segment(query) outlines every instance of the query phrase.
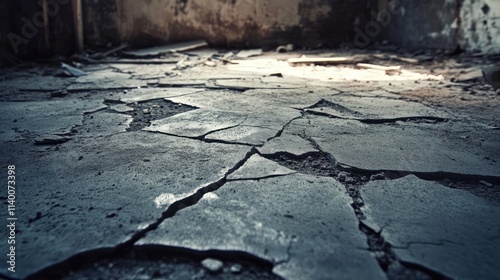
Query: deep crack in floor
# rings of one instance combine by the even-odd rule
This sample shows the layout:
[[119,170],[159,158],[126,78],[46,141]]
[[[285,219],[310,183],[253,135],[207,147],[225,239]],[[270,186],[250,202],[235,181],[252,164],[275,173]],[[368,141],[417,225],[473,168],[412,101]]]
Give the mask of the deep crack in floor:
[[[156,99],[145,101],[132,103],[126,105],[134,109],[133,111],[127,112],[122,113],[130,115],[134,118],[127,131],[138,131],[150,126],[152,121],[158,120],[166,118],[171,117],[178,114],[183,113],[194,110],[199,108],[183,104],[176,103],[163,99]],[[104,104],[111,104],[108,102]]]
[[[45,280],[60,279],[114,279],[118,280],[137,279],[204,279],[208,280],[223,279],[231,279],[252,280],[263,279],[278,280],[282,279],[272,273],[272,264],[261,260],[243,252],[197,251],[182,248],[152,245],[145,246],[135,246],[126,252],[118,253],[111,249],[99,249],[82,253],[75,256],[66,261],[50,267],[28,277],[27,279]],[[202,261],[209,258],[220,262],[221,266],[216,271],[210,270],[202,265]]]
[[360,193],[361,188],[369,181],[377,180],[396,179],[409,175],[397,172],[386,174],[375,171],[368,171],[355,168],[338,163],[332,155],[322,151],[321,147],[311,138],[307,137],[303,137],[311,142],[314,147],[320,151],[316,152],[311,152],[299,156],[282,152],[275,154],[262,156],[283,166],[301,173],[309,174],[319,176],[326,176],[335,178],[345,186],[347,192],[354,202],[351,205],[359,221],[359,230],[365,234],[369,250],[375,255],[380,266],[386,273],[388,279],[392,280],[413,279],[417,280],[440,279],[448,279],[446,276],[420,265],[402,262],[398,259],[390,243],[386,242],[381,232],[376,232],[363,223],[366,218],[362,210],[364,203]]

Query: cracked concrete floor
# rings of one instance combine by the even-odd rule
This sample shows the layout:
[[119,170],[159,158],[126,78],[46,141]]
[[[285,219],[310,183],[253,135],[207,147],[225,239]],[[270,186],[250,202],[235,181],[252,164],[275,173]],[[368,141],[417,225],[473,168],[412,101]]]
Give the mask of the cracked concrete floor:
[[[498,276],[500,225],[500,99],[490,87],[476,83],[466,85],[450,82],[450,76],[435,76],[436,69],[445,68],[449,60],[430,62],[426,65],[405,65],[401,76],[390,76],[371,70],[359,70],[349,66],[291,66],[267,52],[262,56],[209,68],[201,57],[191,56],[192,63],[180,69],[174,65],[97,64],[83,67],[90,75],[78,78],[55,77],[50,66],[2,70],[0,77],[0,136],[2,180],[7,181],[7,165],[15,165],[18,225],[16,229],[16,273],[6,270],[7,237],[0,244],[2,255],[1,277],[16,279],[493,279]],[[64,90],[69,94],[54,98],[50,92]],[[462,67],[484,62],[467,60]],[[6,211],[1,211],[0,219],[6,221]],[[7,189],[0,196],[6,202]]]

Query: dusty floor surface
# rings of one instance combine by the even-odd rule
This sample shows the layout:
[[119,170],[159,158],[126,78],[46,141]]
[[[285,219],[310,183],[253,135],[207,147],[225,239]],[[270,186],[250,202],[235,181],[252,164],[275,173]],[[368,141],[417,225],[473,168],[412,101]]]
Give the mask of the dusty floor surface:
[[[8,270],[7,255],[10,251],[6,231],[2,230],[0,276],[9,279],[495,279],[500,272],[500,96],[477,75],[477,67],[494,63],[481,58],[440,56],[417,64],[389,61],[378,54],[370,63],[403,66],[400,75],[387,76],[384,71],[355,69],[354,65],[320,66],[304,65],[292,67],[285,61],[302,53],[268,54],[237,60],[226,52],[207,49],[137,64],[119,60],[82,65],[88,76],[62,78],[56,65],[36,65],[0,70],[0,137],[2,190],[0,197],[4,202],[0,220],[8,222],[8,170],[15,170],[15,273]],[[311,57],[347,55],[343,53],[326,51],[306,54]]]

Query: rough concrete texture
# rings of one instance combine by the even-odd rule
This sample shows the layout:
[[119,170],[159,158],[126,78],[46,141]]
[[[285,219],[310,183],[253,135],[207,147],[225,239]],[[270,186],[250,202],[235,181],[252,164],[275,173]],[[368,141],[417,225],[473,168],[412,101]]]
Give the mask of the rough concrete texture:
[[410,176],[392,181],[381,181],[371,182],[362,188],[361,194],[366,205],[362,208],[370,221],[377,226],[374,230],[381,230],[384,237],[393,247],[397,255],[404,261],[418,264],[439,272],[453,279],[493,279],[497,277],[500,271],[496,264],[500,256],[500,246],[498,241],[500,230],[500,204],[486,201],[465,191],[446,188],[437,183],[421,180],[414,176]]
[[[218,46],[238,45],[243,46],[265,44],[285,44],[289,43],[286,38],[294,38],[313,45],[321,41],[339,43],[354,35],[352,28],[356,21],[363,21],[368,17],[363,9],[357,9],[361,6],[368,7],[368,2],[358,0],[346,2],[327,0],[306,1],[302,0],[287,0],[259,1],[247,0],[230,1],[220,0],[207,2],[202,0],[178,1],[172,1],[152,0],[145,5],[136,1],[118,1],[111,3],[107,1],[96,1],[86,3],[84,19],[95,19],[94,21],[86,20],[85,27],[89,31],[87,36],[93,36],[89,42],[100,42],[110,36],[138,44],[157,44],[163,42],[177,41],[202,38]],[[336,29],[325,28],[336,24]],[[106,23],[105,29],[98,27]]]
[[[231,64],[216,59],[224,56],[233,59],[227,51],[196,51],[179,67],[166,64],[94,64],[81,67],[90,74],[79,78],[58,76],[59,70],[46,66],[10,69],[0,74],[0,119],[1,179],[6,185],[8,165],[16,165],[16,274],[6,270],[7,242],[0,241],[1,277],[9,279],[147,279],[175,277],[188,279],[411,279],[473,278],[473,266],[479,276],[498,274],[494,239],[498,236],[497,205],[500,200],[499,96],[479,79],[458,83],[450,81],[460,72],[486,62],[472,57],[442,58],[409,67],[399,76],[389,76],[383,71],[365,71],[350,65],[292,67],[282,60],[305,55],[330,57],[352,55],[344,52],[274,54],[270,52]],[[181,54],[173,54],[164,60],[184,60]],[[382,66],[395,61],[376,60]],[[6,220],[6,211],[0,211],[0,220]],[[208,56],[215,65],[204,65]],[[0,199],[8,200],[5,190]]]
[[[177,139],[161,135],[129,132],[125,134],[121,133],[98,138],[82,139],[68,143],[56,150],[44,153],[45,148],[24,150],[13,143],[2,143],[2,150],[9,151],[9,160],[18,166],[17,185],[19,185],[17,206],[26,219],[18,236],[24,245],[18,247],[18,267],[22,267],[16,275],[23,277],[52,263],[61,261],[80,251],[101,247],[111,247],[127,240],[137,231],[154,222],[171,203],[177,200],[172,198],[186,196],[204,185],[217,180],[244,156],[248,148],[234,145],[210,144],[187,139]],[[57,250],[46,244],[56,242]],[[6,243],[1,245],[1,250],[6,251]],[[219,157],[218,153],[225,154],[224,158]],[[1,216],[5,220],[5,210]],[[216,156],[218,161],[212,161]]]
[[[499,15],[500,5],[499,1],[483,0],[453,0],[421,1],[414,0],[404,1],[378,0],[378,11],[373,13],[379,16],[378,20],[373,17],[373,22],[382,27],[379,33],[385,34],[381,38],[386,39],[395,44],[416,49],[421,48],[429,48],[454,49],[458,46],[467,51],[480,52],[487,54],[497,54],[500,50],[500,42]],[[397,3],[398,13],[388,13],[391,2]],[[369,32],[362,28],[362,34],[370,34]]]
[[[221,189],[201,200],[196,206],[184,211],[180,211],[176,217],[164,223],[156,230],[141,240],[139,244],[159,244],[194,248],[198,250],[208,250],[212,249],[234,251],[246,251],[275,263],[274,272],[287,279],[328,279],[333,275],[338,279],[366,278],[381,279],[386,278],[375,260],[366,249],[365,237],[357,228],[357,221],[350,206],[350,199],[343,186],[331,178],[324,178],[307,175],[290,175],[285,177],[253,181],[229,182]],[[194,221],[187,231],[182,229],[181,224],[187,220]],[[253,172],[252,177],[268,176],[267,172]]]
[[402,121],[392,122],[390,118],[388,123],[376,124],[367,124],[359,121],[331,119],[322,117],[312,116],[295,121],[286,129],[285,133],[299,134],[304,132],[313,138],[321,148],[334,156],[340,162],[347,165],[367,170],[385,170],[405,172],[434,173],[452,173],[458,175],[476,175],[496,177],[500,176],[500,163],[496,160],[500,155],[500,151],[496,143],[500,133],[496,130],[492,131],[482,128],[475,128],[474,137],[481,137],[480,142],[485,144],[474,145],[475,140],[469,139],[470,133],[466,127],[449,123],[415,123]]
[[489,53],[500,53],[500,3],[497,1],[492,1],[482,0],[478,1],[466,0],[462,3],[462,8],[460,12],[460,16],[462,23],[461,38],[464,44],[467,49]]

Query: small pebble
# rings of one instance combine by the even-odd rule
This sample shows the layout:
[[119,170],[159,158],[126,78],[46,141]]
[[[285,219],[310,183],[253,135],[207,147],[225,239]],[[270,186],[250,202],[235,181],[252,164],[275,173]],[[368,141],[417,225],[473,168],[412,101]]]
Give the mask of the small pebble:
[[353,184],[357,182],[356,181],[353,177],[348,177],[345,179],[345,183],[349,184]]
[[355,199],[355,203],[358,205],[363,206],[364,205],[364,201],[359,197]]
[[206,259],[201,262],[201,263],[204,268],[213,273],[215,273],[220,272],[223,266],[223,263],[220,261],[215,259],[209,258]]
[[242,266],[239,264],[235,264],[230,267],[230,272],[236,274],[241,273],[242,271]]
[[339,173],[337,177],[340,182],[346,182],[346,181],[350,174],[344,171],[343,171]]
[[370,178],[371,181],[380,180],[384,180],[385,178],[385,177],[384,173],[380,173],[378,174],[372,175]]

